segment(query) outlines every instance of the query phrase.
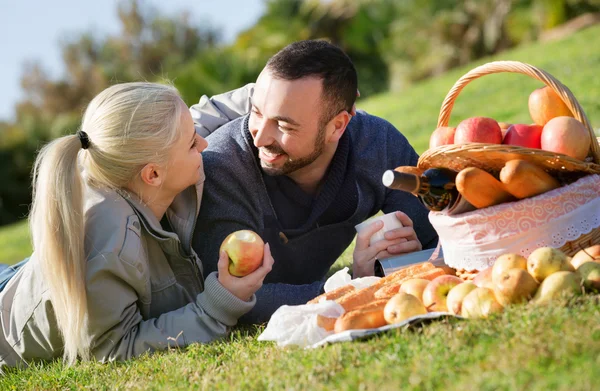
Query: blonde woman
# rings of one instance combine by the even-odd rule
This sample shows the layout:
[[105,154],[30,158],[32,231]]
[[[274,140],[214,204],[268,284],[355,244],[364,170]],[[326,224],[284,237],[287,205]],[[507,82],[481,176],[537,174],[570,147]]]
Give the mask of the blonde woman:
[[34,248],[31,258],[17,269],[0,294],[0,367],[25,365],[29,362],[63,357],[69,365],[78,359],[123,360],[148,352],[198,342],[207,342],[223,336],[255,303],[255,293],[274,263],[267,243],[262,267],[242,279],[228,274],[226,255],[220,254],[218,273],[212,273],[204,279],[201,262],[191,247],[191,239],[199,209],[204,179],[201,152],[208,143],[195,132],[191,115],[174,88],[150,83],[127,83],[110,87],[94,98],[85,112],[80,132],[54,140],[43,148],[35,163],[33,183],[33,203],[30,218],[30,226]]

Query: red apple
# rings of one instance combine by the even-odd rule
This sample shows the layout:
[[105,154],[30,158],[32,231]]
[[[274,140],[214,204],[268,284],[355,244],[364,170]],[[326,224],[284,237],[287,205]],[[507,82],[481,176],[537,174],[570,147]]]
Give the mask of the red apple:
[[528,105],[531,117],[536,124],[543,126],[553,118],[563,116],[574,116],[570,110],[558,95],[550,87],[546,86],[535,90],[530,95]]
[[437,311],[444,312],[448,311],[447,304],[447,296],[452,288],[457,285],[463,283],[463,280],[456,276],[446,275],[441,275],[432,280],[425,288],[423,292],[423,304],[427,307],[428,311],[435,312]]
[[239,230],[228,235],[221,244],[220,251],[225,251],[229,258],[229,273],[234,276],[242,277],[251,273],[257,269],[262,264],[264,248],[264,243],[260,236],[251,230]]
[[580,160],[584,160],[588,153],[590,148],[590,138],[587,130],[581,122],[571,117],[564,116],[551,119],[543,128],[541,136],[541,148],[544,150],[564,154]]
[[471,117],[473,118],[468,118],[459,123],[454,136],[454,144],[464,144],[472,142],[502,144],[502,132],[498,122],[491,118],[483,117]]
[[539,125],[514,124],[509,127],[503,140],[502,144],[521,146],[524,147],[541,149],[541,136],[543,127]]
[[430,138],[429,147],[431,149],[443,145],[448,145],[454,143],[454,137],[456,128],[452,127],[440,127],[435,129]]

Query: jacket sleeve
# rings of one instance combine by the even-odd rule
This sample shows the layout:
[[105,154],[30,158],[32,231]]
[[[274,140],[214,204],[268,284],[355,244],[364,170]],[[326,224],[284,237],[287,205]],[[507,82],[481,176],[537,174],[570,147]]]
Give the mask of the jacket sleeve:
[[238,318],[251,309],[257,300],[254,296],[251,301],[245,302],[234,296],[219,283],[215,272],[206,277],[204,291],[198,295],[194,301],[181,308],[144,320],[139,307],[149,303],[150,287],[147,268],[139,263],[131,263],[112,253],[98,255],[88,262],[88,273],[87,286],[89,321],[89,334],[92,344],[92,353],[99,361],[126,360],[144,353],[171,347],[182,347],[194,342],[208,342],[222,337],[228,332],[228,328],[236,324]]
[[221,94],[209,98],[204,94],[198,103],[190,107],[190,112],[192,116],[197,133],[203,137],[207,136],[213,132],[218,128],[228,122],[249,113],[250,109],[250,99],[254,90],[254,83],[250,83],[243,87]]

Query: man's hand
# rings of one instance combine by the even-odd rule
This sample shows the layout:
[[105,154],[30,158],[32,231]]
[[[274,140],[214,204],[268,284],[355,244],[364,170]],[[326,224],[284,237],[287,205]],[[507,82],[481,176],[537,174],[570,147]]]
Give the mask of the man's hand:
[[370,237],[384,226],[382,221],[375,221],[357,235],[356,243],[353,256],[353,276],[354,278],[374,275],[374,264],[376,259],[382,259],[399,254],[408,253],[421,250],[422,246],[415,233],[412,220],[403,212],[395,212],[396,217],[402,223],[403,227],[395,229],[385,232],[384,237],[386,239],[374,243],[370,245]]
[[227,290],[240,299],[245,301],[249,301],[254,293],[261,288],[263,281],[267,274],[271,271],[274,262],[268,242],[264,247],[264,252],[263,261],[260,267],[253,272],[243,277],[236,277],[231,275],[228,270],[229,262],[229,257],[225,251],[221,251],[220,254],[218,264],[218,280]]
[[404,213],[400,211],[396,211],[395,214],[399,221],[402,223],[403,227],[395,229],[385,232],[384,236],[387,241],[395,242],[395,244],[389,246],[385,251],[377,256],[381,258],[418,251],[422,250],[422,245],[417,237],[412,220]]

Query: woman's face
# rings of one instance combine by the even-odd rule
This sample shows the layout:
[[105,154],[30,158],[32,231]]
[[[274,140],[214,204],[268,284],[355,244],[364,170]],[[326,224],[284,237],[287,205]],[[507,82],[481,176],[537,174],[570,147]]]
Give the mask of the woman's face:
[[179,131],[180,131],[180,136],[178,140],[174,145],[169,153],[170,157],[165,178],[163,185],[166,190],[175,194],[198,182],[204,175],[201,152],[208,146],[207,141],[196,133],[191,115],[186,106],[181,115]]

